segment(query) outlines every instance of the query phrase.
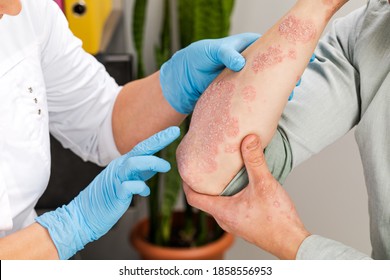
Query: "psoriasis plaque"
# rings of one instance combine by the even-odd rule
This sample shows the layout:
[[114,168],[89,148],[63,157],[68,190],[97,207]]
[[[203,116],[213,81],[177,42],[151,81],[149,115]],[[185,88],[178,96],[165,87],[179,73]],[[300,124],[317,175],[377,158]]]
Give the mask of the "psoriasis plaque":
[[[231,115],[232,100],[236,87],[232,82],[224,80],[220,80],[212,83],[201,97],[198,102],[192,117],[190,130],[181,143],[177,152],[178,166],[179,170],[192,170],[195,174],[200,172],[209,173],[216,171],[218,167],[216,160],[219,150],[220,145],[227,142],[227,139],[236,137],[239,133],[239,118]],[[223,151],[228,152],[232,152],[238,148],[231,146],[227,146]],[[198,182],[191,182],[191,178],[187,178],[187,182],[190,186]],[[201,147],[196,149],[193,147]]]
[[252,63],[251,67],[255,74],[256,73],[264,71],[266,69],[283,62],[285,58],[287,58],[295,60],[297,57],[297,53],[295,49],[289,49],[285,54],[280,45],[273,45],[275,46],[271,46],[264,52],[261,51],[257,53],[252,62]]
[[315,38],[316,34],[316,28],[313,22],[309,20],[303,20],[299,19],[292,15],[289,15],[286,19],[285,18],[279,26],[279,32],[281,36],[285,38],[290,42],[294,44],[298,42],[305,43]]
[[254,86],[250,85],[244,87],[241,93],[242,94],[242,98],[245,103],[250,103],[254,101],[256,97],[257,94],[256,89]]

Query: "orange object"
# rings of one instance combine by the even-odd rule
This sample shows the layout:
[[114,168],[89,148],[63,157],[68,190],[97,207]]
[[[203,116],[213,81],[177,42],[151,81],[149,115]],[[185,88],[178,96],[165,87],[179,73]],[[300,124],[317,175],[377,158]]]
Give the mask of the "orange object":
[[[160,246],[150,243],[147,239],[149,228],[149,219],[143,219],[137,223],[131,231],[129,237],[130,242],[140,255],[141,258],[145,260],[221,260],[225,258],[225,254],[234,242],[235,238],[231,233],[223,232],[222,236],[216,240],[197,247],[168,247]],[[173,218],[173,224],[175,225],[184,223],[184,212],[175,212]]]

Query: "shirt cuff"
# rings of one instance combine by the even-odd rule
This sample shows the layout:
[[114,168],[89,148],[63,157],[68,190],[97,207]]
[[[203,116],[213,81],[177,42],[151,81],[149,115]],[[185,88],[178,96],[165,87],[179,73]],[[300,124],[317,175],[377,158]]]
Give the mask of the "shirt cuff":
[[311,235],[304,240],[301,245],[298,251],[296,258],[298,260],[364,260],[364,259],[368,260],[372,259],[369,256],[354,249],[339,242],[316,235]]
[[274,136],[271,141],[265,149],[264,153],[268,167],[273,176],[283,185],[287,177],[290,173],[292,169],[292,151],[289,142],[285,133],[282,128],[278,127]]

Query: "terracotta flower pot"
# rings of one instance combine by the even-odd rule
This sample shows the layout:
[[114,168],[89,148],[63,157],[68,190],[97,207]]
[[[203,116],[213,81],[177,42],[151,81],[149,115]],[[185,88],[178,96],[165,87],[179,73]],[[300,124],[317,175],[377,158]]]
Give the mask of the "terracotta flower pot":
[[141,258],[145,260],[216,260],[223,259],[226,251],[230,248],[234,241],[234,237],[231,233],[224,232],[222,236],[217,240],[202,246],[187,248],[165,247],[159,246],[148,242],[147,238],[149,226],[149,219],[143,219],[135,225],[130,234],[129,239],[134,248],[139,252]]

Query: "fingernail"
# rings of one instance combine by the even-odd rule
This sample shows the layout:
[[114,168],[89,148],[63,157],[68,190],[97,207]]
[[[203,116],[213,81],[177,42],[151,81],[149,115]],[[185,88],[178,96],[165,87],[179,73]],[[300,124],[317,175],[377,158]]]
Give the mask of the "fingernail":
[[242,70],[242,69],[245,65],[245,59],[242,57],[238,57],[234,58],[234,59],[232,63],[232,70],[237,71],[235,72]]
[[258,147],[259,143],[259,141],[257,137],[253,135],[250,135],[252,136],[248,136],[250,137],[249,144],[248,143],[246,147],[247,149],[248,150],[253,150]]

